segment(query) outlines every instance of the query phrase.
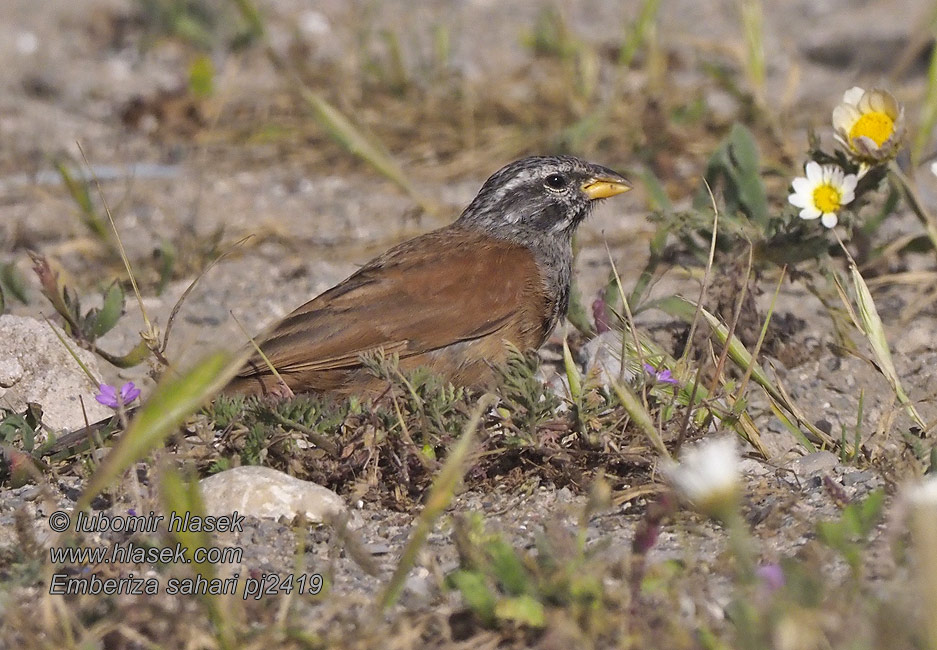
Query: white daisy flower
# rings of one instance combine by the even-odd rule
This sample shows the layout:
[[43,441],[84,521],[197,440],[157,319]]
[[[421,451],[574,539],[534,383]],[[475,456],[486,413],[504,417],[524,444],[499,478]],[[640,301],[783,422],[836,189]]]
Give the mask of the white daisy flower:
[[876,164],[895,158],[905,133],[904,109],[891,94],[884,90],[874,89],[867,91],[859,87],[854,87],[844,93],[843,102],[834,109],[832,118],[837,139],[849,154],[860,161]]
[[729,508],[734,508],[739,493],[739,455],[735,437],[727,436],[706,441],[683,452],[679,463],[669,460],[664,462],[662,469],[664,475],[682,497],[701,512],[710,516],[720,517]]
[[801,209],[800,218],[810,220],[820,217],[823,225],[830,229],[838,224],[837,212],[856,198],[854,193],[859,178],[854,174],[846,175],[843,169],[835,165],[820,165],[814,161],[809,161],[805,167],[806,177],[795,178],[792,183],[793,193],[789,195],[788,200],[791,204]]
[[908,487],[904,492],[904,496],[911,505],[915,507],[920,507],[933,509],[937,509],[937,475],[933,475],[926,476],[918,482]]

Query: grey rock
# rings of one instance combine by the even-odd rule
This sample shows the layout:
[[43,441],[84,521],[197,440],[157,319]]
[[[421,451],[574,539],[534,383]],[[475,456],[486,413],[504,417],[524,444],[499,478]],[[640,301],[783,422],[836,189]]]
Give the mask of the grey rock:
[[768,474],[771,470],[766,464],[758,460],[747,458],[743,458],[739,463],[738,470],[741,475],[746,476],[762,476]]
[[832,453],[828,451],[821,451],[805,455],[790,462],[789,467],[793,472],[799,476],[805,477],[810,476],[831,470],[839,464],[839,459]]
[[864,470],[862,471],[855,471],[847,473],[842,477],[842,482],[844,486],[853,486],[870,482],[875,478],[876,474],[870,470]]
[[301,480],[271,468],[259,466],[243,466],[215,474],[199,481],[207,513],[216,516],[229,515],[236,511],[240,515],[247,515],[259,518],[277,519],[282,516],[290,519],[303,512],[307,520],[314,523],[321,523],[330,517],[344,512],[346,507],[342,498],[333,491],[311,482]]
[[365,545],[365,549],[372,555],[386,555],[391,552],[392,548],[389,544],[383,543],[374,543]]
[[41,493],[39,487],[35,485],[27,485],[12,491],[14,495],[26,501],[32,501],[38,498]]
[[426,605],[431,601],[434,590],[432,576],[428,570],[424,567],[419,567],[414,570],[412,574],[405,579],[402,598],[407,606],[414,607],[421,605]]
[[[0,405],[19,411],[24,410],[28,402],[38,403],[43,408],[43,422],[52,429],[77,429],[84,426],[85,420],[79,397],[83,400],[88,419],[92,422],[106,418],[112,411],[94,400],[97,387],[89,379],[47,323],[31,318],[6,314],[0,317]],[[94,375],[100,376],[96,357],[90,352],[73,345],[75,353]]]

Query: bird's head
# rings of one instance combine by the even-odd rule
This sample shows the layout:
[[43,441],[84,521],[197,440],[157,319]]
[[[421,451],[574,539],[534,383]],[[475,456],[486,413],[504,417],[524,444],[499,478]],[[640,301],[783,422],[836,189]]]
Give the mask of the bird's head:
[[540,156],[521,159],[502,168],[491,176],[459,218],[458,225],[482,229],[494,235],[517,240],[553,235],[570,237],[575,229],[589,214],[597,201],[628,191],[632,186],[622,175],[610,169],[569,156]]

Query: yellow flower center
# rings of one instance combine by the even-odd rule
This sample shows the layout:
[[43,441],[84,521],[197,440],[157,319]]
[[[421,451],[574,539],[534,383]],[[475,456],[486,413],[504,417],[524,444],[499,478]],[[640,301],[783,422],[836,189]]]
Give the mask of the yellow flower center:
[[817,185],[813,192],[813,204],[823,213],[835,213],[841,206],[842,195],[839,189],[829,184]]
[[894,121],[885,112],[871,111],[862,114],[856,121],[851,128],[848,134],[850,141],[858,137],[867,137],[874,141],[877,146],[881,147],[893,133],[894,129]]

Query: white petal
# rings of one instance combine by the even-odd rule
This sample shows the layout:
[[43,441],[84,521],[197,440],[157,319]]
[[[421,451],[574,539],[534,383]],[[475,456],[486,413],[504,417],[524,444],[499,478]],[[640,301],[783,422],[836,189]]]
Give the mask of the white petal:
[[801,219],[810,220],[815,219],[821,216],[821,211],[811,204],[802,209],[799,215]]
[[904,107],[899,104],[898,109],[897,116],[893,118],[894,123],[893,128],[894,133],[901,134],[905,127],[904,121],[905,123]]
[[914,506],[919,507],[933,508],[937,503],[937,475],[931,474],[921,479],[917,484],[905,489],[904,497]]
[[879,151],[879,147],[875,141],[871,138],[866,136],[859,136],[852,139],[852,143],[855,149],[861,154],[867,156],[875,156]]
[[884,112],[893,120],[897,120],[897,119],[902,111],[902,108],[892,94],[885,91],[881,91],[884,104]]
[[836,213],[824,213],[822,216],[821,221],[824,226],[828,228],[833,228],[837,225],[838,221]]
[[937,176],[937,161],[935,161],[931,163],[930,168],[931,173]]
[[843,102],[854,106],[858,104],[860,100],[865,93],[865,89],[855,86],[845,92],[843,96]]
[[808,180],[815,184],[822,182],[822,167],[815,161],[811,161],[806,164],[805,170],[806,176]]
[[860,102],[860,110],[863,104],[873,111],[887,113],[887,101],[882,91],[874,89],[865,95],[865,102]]
[[859,118],[860,114],[857,108],[850,104],[841,104],[836,107],[833,112],[833,123],[834,129],[844,137],[848,136],[848,133]]
[[788,200],[790,204],[796,207],[803,208],[807,207],[809,203],[809,198],[807,194],[801,193],[793,193],[788,196]]
[[844,193],[852,193],[855,189],[857,185],[858,179],[857,174],[847,174],[843,179],[841,188]]
[[854,200],[855,196],[854,192],[851,190],[843,190],[840,201],[840,205],[846,205],[850,203]]
[[[792,182],[792,188],[796,193],[809,194],[813,191],[815,184],[810,182],[806,177],[797,177]],[[937,175],[937,169],[933,172]]]
[[661,464],[661,470],[666,477],[683,496],[692,502],[698,503],[714,497],[724,492],[733,492],[737,487],[739,477],[738,466],[739,460],[737,446],[734,438],[726,437],[708,440],[695,446],[684,449],[679,464],[669,461]]

